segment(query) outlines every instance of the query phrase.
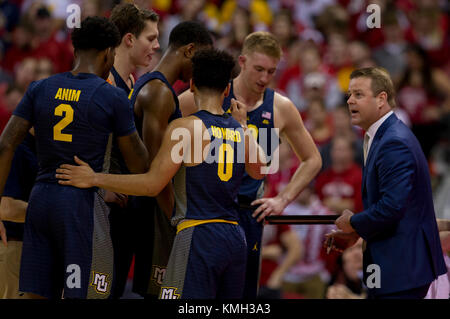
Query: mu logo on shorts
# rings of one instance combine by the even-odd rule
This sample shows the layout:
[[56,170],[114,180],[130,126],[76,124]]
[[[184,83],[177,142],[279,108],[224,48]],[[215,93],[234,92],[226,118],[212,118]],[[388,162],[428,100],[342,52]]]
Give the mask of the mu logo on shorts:
[[162,285],[163,280],[166,270],[166,268],[154,265],[153,264],[152,279],[152,280],[156,282],[158,285]]
[[108,276],[109,275],[105,274],[93,272],[93,279],[91,285],[94,286],[96,291],[103,294],[108,292],[109,285]]
[[160,299],[179,299],[181,295],[176,293],[177,289],[178,288],[170,287],[163,287],[161,288]]

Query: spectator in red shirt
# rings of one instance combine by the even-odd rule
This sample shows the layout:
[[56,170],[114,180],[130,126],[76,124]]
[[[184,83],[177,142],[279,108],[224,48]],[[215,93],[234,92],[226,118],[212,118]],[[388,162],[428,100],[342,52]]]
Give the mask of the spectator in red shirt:
[[[285,296],[300,298],[317,299],[324,298],[327,284],[330,278],[330,273],[334,273],[336,266],[336,260],[339,255],[335,252],[331,252],[330,255],[325,255],[323,244],[325,235],[335,229],[335,225],[326,225],[316,224],[314,225],[291,225],[291,228],[296,232],[302,243],[303,251],[303,257],[293,266],[286,272],[283,282],[283,292]],[[314,193],[312,185],[308,185],[300,194],[294,202],[287,206],[283,213],[285,215],[328,215],[332,213],[325,207]]]
[[265,181],[265,197],[275,197],[286,187],[299,165],[299,162],[288,143],[281,143],[277,151],[279,158],[279,166],[277,171],[272,174],[268,174]]
[[305,125],[312,137],[316,145],[320,150],[322,146],[328,143],[332,139],[333,135],[333,120],[331,115],[326,111],[324,103],[321,99],[314,98],[310,102],[308,106],[307,112],[307,116],[305,120]]
[[11,46],[7,49],[2,62],[2,66],[7,73],[13,74],[16,67],[21,61],[27,57],[32,56],[33,50],[35,46],[35,41],[33,37],[33,26],[25,15],[24,17],[22,17],[20,22],[12,32],[12,41]]
[[427,53],[430,57],[431,66],[436,67],[440,67],[448,63],[448,58],[450,54],[449,25],[449,20],[448,15],[442,13],[442,10],[436,2],[433,5],[424,6],[424,3],[419,3],[419,6],[411,13],[412,28],[407,35],[408,40],[411,42],[416,43],[426,50]]
[[345,209],[349,209],[353,211],[363,211],[361,192],[362,171],[360,166],[354,162],[351,141],[343,137],[339,136],[334,138],[332,142],[331,155],[332,162],[331,167],[320,174],[317,178],[315,188],[319,197],[328,208],[336,213],[340,213]]
[[319,93],[323,99],[327,110],[332,110],[343,101],[343,95],[334,76],[330,75],[327,66],[323,64],[319,50],[315,45],[309,45],[303,47],[301,54],[300,63],[299,67],[293,67],[286,69],[279,82],[279,89],[285,93],[292,101],[300,111],[304,111],[309,103],[309,96],[314,92]]
[[[363,149],[362,130],[357,127],[352,125],[350,121],[350,116],[347,105],[341,105],[334,110],[332,114],[334,131],[334,137],[339,136],[351,141],[354,158],[355,162],[362,167],[363,163]],[[332,141],[321,147],[320,151],[322,158],[322,171],[328,169],[331,165],[331,155]]]
[[37,44],[36,48],[33,51],[33,56],[37,58],[45,57],[51,60],[54,66],[55,72],[56,73],[64,72],[71,69],[73,61],[72,47],[70,43],[70,39],[64,31],[55,30],[56,23],[47,7],[42,6],[38,8],[34,14],[30,16],[34,29],[34,34]]
[[31,82],[36,80],[37,59],[29,57],[23,60],[17,64],[14,74],[15,81],[14,84],[18,87],[25,92]]
[[265,225],[262,240],[262,244],[261,259],[262,257],[258,297],[265,299],[280,299],[283,297],[281,289],[284,274],[296,263],[300,260],[302,253],[302,247],[301,242],[296,233],[292,230],[290,226],[286,225]]
[[441,118],[443,118],[446,111],[445,105],[450,106],[450,81],[448,76],[442,71],[430,65],[429,58],[425,50],[418,45],[414,45],[409,47],[406,54],[407,58],[407,66],[399,84],[397,91],[397,100],[399,107],[406,111],[412,123],[412,130],[418,139],[426,157],[428,158],[431,150],[438,140],[440,129],[438,125]]
[[355,245],[345,250],[338,260],[338,262],[340,269],[332,279],[330,285],[327,290],[327,299],[365,299],[367,293],[363,284],[362,283],[363,261],[362,250],[362,238]]

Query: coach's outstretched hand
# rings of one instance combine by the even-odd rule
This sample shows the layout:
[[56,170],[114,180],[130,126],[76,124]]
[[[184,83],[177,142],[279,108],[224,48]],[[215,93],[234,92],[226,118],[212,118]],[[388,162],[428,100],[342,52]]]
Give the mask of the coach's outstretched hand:
[[334,240],[333,241],[333,245],[330,247],[331,249],[342,253],[344,250],[356,244],[356,243],[360,237],[356,232],[348,233],[346,233],[341,230],[333,230],[333,231],[325,235],[326,239],[324,243],[324,247],[326,247],[326,243],[331,236]]
[[58,183],[62,185],[69,185],[74,186],[80,188],[89,188],[95,186],[94,179],[95,181],[95,173],[87,163],[82,161],[76,155],[74,158],[76,164],[80,165],[79,166],[67,164],[62,164],[56,171],[57,174],[55,176],[59,179]]

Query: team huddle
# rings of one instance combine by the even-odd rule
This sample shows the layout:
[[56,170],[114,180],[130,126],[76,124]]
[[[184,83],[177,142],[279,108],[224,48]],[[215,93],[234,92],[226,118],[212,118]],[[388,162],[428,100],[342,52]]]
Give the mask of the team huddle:
[[[25,187],[23,183],[14,183],[16,166],[23,160],[22,148],[36,157],[33,162],[34,174],[26,175],[28,191],[22,199],[28,203],[23,231],[19,286],[15,290],[32,298],[118,298],[122,295],[133,255],[135,256],[134,291],[147,298],[255,298],[257,293],[263,220],[266,215],[281,212],[316,175],[321,166],[321,158],[295,107],[290,100],[268,88],[281,56],[281,48],[271,33],[255,32],[246,37],[239,60],[240,74],[231,81],[236,61],[227,53],[213,48],[213,39],[205,27],[195,22],[181,22],[170,33],[168,48],[154,70],[143,75],[135,82],[132,73],[138,66],[148,66],[152,55],[158,48],[158,14],[129,4],[115,6],[109,19],[97,17],[86,18],[72,33],[75,61],[73,70],[31,83],[0,138],[0,193],[8,197],[14,189]],[[275,198],[262,198],[264,175],[281,138],[286,139],[302,162],[288,186]],[[0,233],[5,244],[15,223],[5,218]],[[172,86],[178,80],[190,83],[190,88],[178,97]],[[259,134],[268,129],[271,134]]]
[[[0,248],[7,253],[8,267],[0,267],[0,298],[118,299],[123,296],[130,269],[134,259],[133,291],[148,299],[252,299],[258,296],[263,228],[266,216],[281,214],[315,178],[322,166],[322,158],[293,101],[269,88],[283,52],[276,38],[269,32],[254,32],[247,35],[238,58],[214,48],[214,38],[204,25],[191,21],[180,22],[171,30],[167,48],[156,66],[135,80],[133,75],[138,67],[148,68],[159,47],[158,14],[124,2],[114,7],[109,18],[88,17],[71,34],[74,53],[73,69],[31,83],[0,137]],[[363,281],[371,277],[368,266],[379,266],[379,285],[367,286],[370,299],[422,299],[446,272],[434,209],[427,161],[416,137],[394,114],[395,92],[390,74],[378,66],[352,70],[350,77],[347,102],[352,124],[364,129],[364,162],[361,194],[363,211],[344,210],[334,222],[338,229],[325,235],[330,249],[341,251],[363,240]],[[284,187],[274,197],[264,198],[264,177],[278,168],[279,144],[287,142],[300,163]],[[178,96],[174,88],[176,81],[188,83],[190,87]]]

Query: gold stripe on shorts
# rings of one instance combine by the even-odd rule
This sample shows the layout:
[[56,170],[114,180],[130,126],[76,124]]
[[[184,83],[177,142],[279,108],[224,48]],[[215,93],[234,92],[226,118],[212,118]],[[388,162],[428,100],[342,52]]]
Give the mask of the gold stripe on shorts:
[[180,222],[177,226],[177,234],[184,229],[196,226],[207,223],[227,223],[231,224],[238,225],[238,221],[232,221],[221,219],[208,219],[204,220],[187,220]]

